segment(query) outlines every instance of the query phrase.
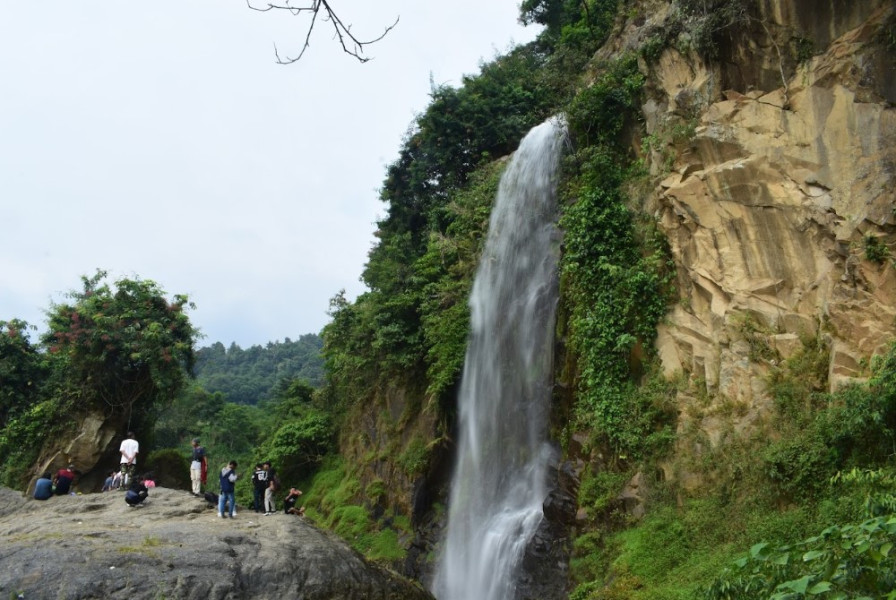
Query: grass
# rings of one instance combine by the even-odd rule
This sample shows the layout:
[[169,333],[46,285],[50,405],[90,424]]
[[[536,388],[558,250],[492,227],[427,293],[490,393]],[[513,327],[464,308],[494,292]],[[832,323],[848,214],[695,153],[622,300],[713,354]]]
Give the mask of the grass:
[[405,538],[412,529],[408,518],[386,514],[379,521],[372,518],[368,507],[358,504],[358,498],[375,496],[383,492],[383,481],[373,480],[368,486],[365,494],[361,494],[361,482],[354,476],[346,471],[345,465],[340,459],[332,459],[314,476],[303,496],[306,509],[306,518],[335,533],[370,560],[382,563],[394,563],[404,559],[408,543]]

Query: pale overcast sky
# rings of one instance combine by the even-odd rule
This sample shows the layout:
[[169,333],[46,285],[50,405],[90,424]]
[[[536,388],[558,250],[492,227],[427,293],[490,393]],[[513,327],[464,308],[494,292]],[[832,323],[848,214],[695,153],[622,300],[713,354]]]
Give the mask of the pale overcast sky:
[[98,268],[108,270],[113,280],[124,276],[155,280],[170,296],[185,292],[197,305],[190,319],[206,336],[199,345],[235,342],[243,347],[319,332],[328,321],[328,300],[343,288],[351,299],[364,290],[359,278],[374,240],[375,221],[385,214],[377,193],[412,121],[429,103],[430,80],[459,86],[462,75],[478,73],[480,63],[534,38],[538,30],[518,25],[518,0],[332,0],[331,5],[360,38],[375,38],[399,16],[398,26],[365,53],[374,59],[363,65],[341,52],[326,22],[319,22],[304,58],[290,67],[275,64],[274,43],[285,56],[299,51],[308,21],[281,11],[254,12],[242,0],[161,0],[138,2],[84,0],[77,2],[0,2],[0,321],[19,317],[44,330],[46,309]]

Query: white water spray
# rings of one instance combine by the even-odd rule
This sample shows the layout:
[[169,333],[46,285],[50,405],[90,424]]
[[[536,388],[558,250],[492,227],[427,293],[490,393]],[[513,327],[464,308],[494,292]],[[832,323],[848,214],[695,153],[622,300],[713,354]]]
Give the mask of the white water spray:
[[542,504],[546,496],[546,469],[551,457],[546,435],[551,389],[557,282],[558,233],[556,227],[556,177],[565,131],[560,119],[552,119],[528,132],[504,173],[492,213],[487,241],[471,293],[471,330],[459,395],[459,426],[457,463],[452,481],[446,539],[433,584],[433,593],[440,600],[512,600],[515,596],[515,573],[530,539],[543,518]]

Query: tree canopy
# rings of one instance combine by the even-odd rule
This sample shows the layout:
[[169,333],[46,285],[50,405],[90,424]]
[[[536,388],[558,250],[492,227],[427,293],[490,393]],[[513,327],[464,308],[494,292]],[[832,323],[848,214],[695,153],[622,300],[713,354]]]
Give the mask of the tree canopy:
[[10,321],[0,321],[0,429],[4,426],[9,418],[28,407],[38,399],[40,390],[47,373],[47,363],[37,347],[32,344],[27,334],[30,326],[25,322],[17,318]]
[[253,405],[273,397],[275,387],[295,378],[307,381],[313,388],[321,385],[323,378],[323,359],[321,355],[322,339],[314,334],[304,334],[294,341],[286,337],[283,342],[269,342],[265,346],[255,345],[245,349],[234,343],[227,348],[220,342],[199,349],[196,353],[196,379],[208,393],[222,392],[228,401]]
[[49,352],[64,359],[67,384],[82,389],[90,402],[127,413],[127,418],[150,415],[156,405],[165,405],[178,393],[193,370],[194,362],[193,344],[198,335],[184,309],[194,307],[185,295],[176,295],[172,301],[167,300],[164,292],[153,280],[121,279],[111,285],[105,282],[107,272],[98,271],[93,277],[82,277],[83,289],[67,294],[71,301],[53,305],[49,312],[49,331],[42,336],[42,342]]
[[25,332],[28,326],[19,320],[0,323],[0,463],[3,483],[17,486],[30,475],[28,470],[43,448],[46,441],[61,434],[76,421],[73,416],[95,410],[135,431],[149,433],[158,414],[183,388],[192,372],[194,361],[193,346],[198,334],[185,311],[193,306],[185,295],[176,295],[170,301],[160,286],[151,280],[121,278],[113,283],[106,282],[107,272],[97,271],[93,277],[82,276],[82,289],[69,292],[66,301],[52,305],[48,312],[48,329],[33,346]]

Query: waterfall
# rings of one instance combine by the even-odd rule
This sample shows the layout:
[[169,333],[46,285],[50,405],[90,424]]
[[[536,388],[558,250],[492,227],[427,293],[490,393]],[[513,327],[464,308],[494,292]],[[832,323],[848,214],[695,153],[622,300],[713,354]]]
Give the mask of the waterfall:
[[459,395],[459,424],[457,461],[452,479],[446,537],[431,590],[439,600],[510,600],[515,597],[514,575],[528,543],[543,518],[542,504],[547,494],[546,471],[551,458],[546,432],[551,393],[553,345],[557,296],[557,262],[559,235],[556,226],[556,177],[565,131],[562,121],[556,117],[531,130],[523,140],[502,177],[490,221],[489,232],[470,296],[471,328]]

